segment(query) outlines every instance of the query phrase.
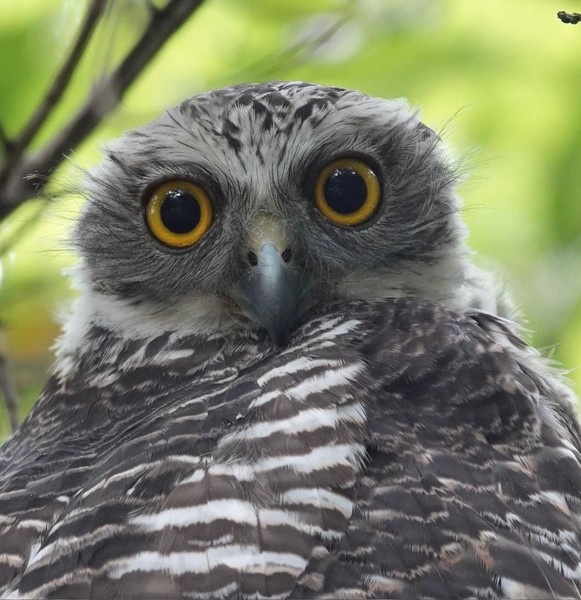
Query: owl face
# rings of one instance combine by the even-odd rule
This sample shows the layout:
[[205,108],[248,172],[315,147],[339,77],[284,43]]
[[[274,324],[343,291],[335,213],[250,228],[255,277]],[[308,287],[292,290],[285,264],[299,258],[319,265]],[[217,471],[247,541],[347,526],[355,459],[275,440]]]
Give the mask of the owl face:
[[441,153],[439,138],[409,111],[405,102],[370,98],[358,92],[297,82],[244,85],[206,93],[189,99],[145,127],[130,132],[107,149],[103,164],[88,176],[86,186],[88,200],[74,237],[92,293],[142,309],[146,313],[179,314],[184,328],[200,327],[201,311],[208,329],[219,328],[219,322],[266,330],[280,344],[308,309],[332,300],[400,295],[445,296],[461,285],[463,253],[457,250],[462,238],[453,191],[455,175]]

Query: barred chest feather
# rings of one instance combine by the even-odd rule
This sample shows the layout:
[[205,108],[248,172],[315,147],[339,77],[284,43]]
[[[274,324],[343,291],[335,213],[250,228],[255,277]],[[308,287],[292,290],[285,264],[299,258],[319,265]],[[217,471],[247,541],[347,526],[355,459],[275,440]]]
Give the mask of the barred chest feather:
[[458,315],[438,306],[408,299],[339,304],[299,328],[288,348],[276,351],[263,337],[201,338],[167,334],[145,341],[120,341],[111,332],[94,328],[67,376],[52,378],[33,412],[18,433],[4,446],[0,461],[0,579],[6,598],[90,598],[469,597],[528,597],[577,596],[581,577],[579,527],[581,476],[578,425],[568,400],[559,396],[560,388],[525,364],[526,348],[504,328],[504,346],[493,333],[503,328],[501,321]]

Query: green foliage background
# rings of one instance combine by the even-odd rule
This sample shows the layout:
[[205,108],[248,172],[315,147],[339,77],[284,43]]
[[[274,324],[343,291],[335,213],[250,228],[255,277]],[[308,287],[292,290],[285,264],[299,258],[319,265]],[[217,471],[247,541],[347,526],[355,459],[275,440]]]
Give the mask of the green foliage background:
[[[72,164],[89,167],[98,161],[100,145],[124,130],[150,120],[165,108],[201,91],[238,82],[272,79],[299,79],[354,88],[383,97],[407,97],[413,105],[421,105],[424,121],[442,132],[458,156],[468,155],[469,176],[462,188],[471,246],[478,252],[478,261],[504,280],[520,306],[533,343],[565,367],[577,390],[581,390],[581,89],[581,26],[564,25],[556,19],[556,10],[571,8],[544,0],[337,0],[209,0],[165,47],[128,94],[121,108],[105,122],[53,178],[62,184],[79,177]],[[0,226],[0,319],[3,325],[2,339],[22,401],[21,414],[26,415],[50,369],[50,347],[59,330],[55,315],[73,294],[59,271],[72,262],[64,241],[81,199],[55,200],[32,224],[28,222],[39,206],[38,200],[26,204]],[[84,0],[3,0],[0,15],[0,121],[9,134],[17,131],[42,97],[65,53],[85,10]],[[62,106],[39,137],[38,144],[50,137],[90,91],[91,82],[112,67],[147,21],[143,1],[118,0],[96,38]],[[344,24],[321,45],[309,43],[337,21]],[[8,433],[7,420],[0,416],[0,436]]]

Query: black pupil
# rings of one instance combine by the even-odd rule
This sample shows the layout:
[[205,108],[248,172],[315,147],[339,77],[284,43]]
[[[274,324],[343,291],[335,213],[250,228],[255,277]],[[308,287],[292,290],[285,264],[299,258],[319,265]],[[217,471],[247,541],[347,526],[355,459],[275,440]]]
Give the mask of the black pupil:
[[160,216],[163,223],[168,230],[177,234],[183,234],[191,232],[199,224],[201,217],[201,211],[199,203],[192,194],[182,189],[176,189],[168,192],[165,197],[160,209]]
[[362,176],[354,170],[350,168],[338,168],[333,171],[326,181],[324,187],[324,196],[327,203],[330,208],[339,214],[348,215],[353,213],[360,209],[365,203],[367,196],[367,186]]

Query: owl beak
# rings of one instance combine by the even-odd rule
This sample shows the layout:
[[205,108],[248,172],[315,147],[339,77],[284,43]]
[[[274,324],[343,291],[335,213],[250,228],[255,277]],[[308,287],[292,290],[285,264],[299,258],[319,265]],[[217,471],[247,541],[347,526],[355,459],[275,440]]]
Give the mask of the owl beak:
[[247,262],[247,270],[237,286],[234,295],[235,299],[245,315],[266,330],[275,344],[280,347],[286,346],[290,335],[299,318],[309,308],[310,284],[305,271],[293,265],[291,248],[287,243],[280,218],[275,215],[260,213],[250,223],[249,246],[250,250],[244,258]]

